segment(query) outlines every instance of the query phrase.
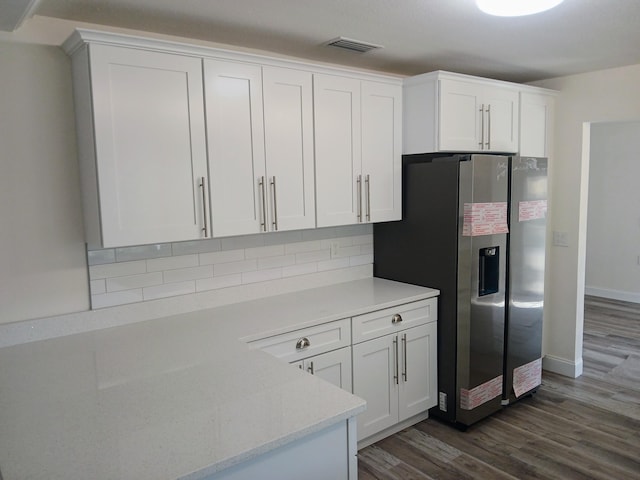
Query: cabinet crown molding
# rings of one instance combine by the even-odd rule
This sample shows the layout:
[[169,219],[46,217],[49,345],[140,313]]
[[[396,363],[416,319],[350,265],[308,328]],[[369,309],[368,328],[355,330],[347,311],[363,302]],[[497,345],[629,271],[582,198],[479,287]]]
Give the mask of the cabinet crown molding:
[[61,46],[67,55],[71,56],[79,49],[86,44],[100,44],[125,47],[204,58],[227,60],[303,70],[313,73],[325,73],[359,79],[400,85],[404,77],[393,74],[372,72],[348,68],[335,65],[307,62],[303,60],[291,59],[215,47],[206,46],[177,41],[142,36],[87,29],[77,28]]

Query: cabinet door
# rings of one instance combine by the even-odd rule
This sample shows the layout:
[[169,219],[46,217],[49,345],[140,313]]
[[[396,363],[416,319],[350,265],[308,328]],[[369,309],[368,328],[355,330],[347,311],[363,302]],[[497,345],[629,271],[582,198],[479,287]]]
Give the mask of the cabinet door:
[[212,231],[214,236],[224,236],[257,233],[266,228],[266,212],[264,202],[267,192],[265,165],[261,66],[256,65],[205,59],[204,64],[204,73],[206,104],[207,134],[211,188]]
[[364,209],[364,221],[377,222],[396,220],[401,220],[401,162],[402,146],[401,142],[402,126],[402,86],[371,82],[362,82],[362,161],[363,193],[364,197],[361,201]]
[[92,100],[102,242],[102,247],[111,247],[195,239],[202,238],[205,212],[200,184],[203,177],[207,182],[206,154],[202,86],[202,65],[199,59],[169,54],[102,45],[90,45],[90,63]]
[[357,423],[358,441],[393,425],[398,422],[398,380],[399,366],[397,361],[398,335],[389,335],[352,346],[353,360],[353,393],[367,401],[367,410],[357,416]]
[[357,181],[361,171],[361,134],[360,81],[344,77],[325,75],[314,75],[315,162],[317,227],[323,227],[359,223],[358,214],[361,208],[360,200],[361,184]]
[[502,87],[497,86],[495,87],[484,87],[483,101],[485,108],[484,126],[485,144],[484,151],[509,152],[517,152],[518,146],[518,123],[519,95],[517,91]]
[[479,111],[482,104],[482,85],[446,79],[439,80],[439,151],[477,151],[483,149],[481,134],[482,113]]
[[287,230],[311,228],[315,227],[314,170],[313,145],[313,106],[312,73],[277,67],[263,67],[263,87],[266,169],[268,182],[269,230]]
[[351,372],[352,368],[351,361],[351,348],[347,347],[341,349],[312,357],[304,360],[303,368],[308,372],[321,378],[349,392],[352,392],[352,377]]
[[399,422],[429,409],[437,404],[437,383],[436,370],[437,355],[436,322],[408,329],[399,334],[400,342],[400,354],[399,413]]
[[549,157],[550,135],[552,127],[554,98],[548,95],[534,93],[522,92],[520,95],[520,132],[519,139],[520,145],[519,152],[521,156],[540,157]]

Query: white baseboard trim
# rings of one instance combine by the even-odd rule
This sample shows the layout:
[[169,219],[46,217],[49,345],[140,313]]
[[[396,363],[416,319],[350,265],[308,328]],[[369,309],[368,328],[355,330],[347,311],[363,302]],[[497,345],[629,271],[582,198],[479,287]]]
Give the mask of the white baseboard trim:
[[583,374],[583,362],[581,357],[578,361],[572,361],[550,355],[546,355],[543,359],[543,369],[555,373],[572,378],[576,378]]
[[640,303],[640,293],[606,289],[595,287],[585,286],[585,294],[587,295],[611,299],[636,303]]

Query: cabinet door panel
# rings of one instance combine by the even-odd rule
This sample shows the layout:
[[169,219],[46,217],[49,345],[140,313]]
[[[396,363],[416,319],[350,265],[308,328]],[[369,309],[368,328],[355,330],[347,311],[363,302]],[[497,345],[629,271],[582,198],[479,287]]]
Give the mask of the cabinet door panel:
[[518,147],[518,131],[517,131],[518,119],[519,93],[516,91],[499,87],[485,87],[483,102],[490,107],[490,111],[485,117],[485,141],[489,141],[489,145],[484,149],[499,152],[516,152]]
[[401,86],[370,82],[362,82],[362,175],[368,180],[364,185],[363,209],[370,216],[363,221],[379,222],[401,219],[401,173],[402,91]]
[[304,369],[308,372],[333,384],[347,391],[352,392],[352,377],[351,372],[352,368],[351,361],[351,348],[348,347],[323,354],[304,360]]
[[260,232],[263,218],[263,197],[259,182],[265,173],[261,67],[256,65],[210,60],[204,62],[208,151],[211,180],[212,228],[214,236],[227,236]]
[[[313,108],[312,73],[283,68],[263,67],[263,84],[265,128],[265,151],[269,186],[270,220],[271,230],[275,229],[273,216],[277,207],[277,230],[286,230],[311,228],[315,226],[314,174],[313,143]],[[275,188],[271,182],[276,179]]]
[[483,150],[480,141],[482,120],[480,110],[482,93],[482,89],[480,85],[450,80],[440,80],[439,113],[440,118],[439,129],[439,151],[474,151]]
[[367,410],[357,416],[357,423],[358,441],[393,425],[398,422],[398,386],[395,379],[397,364],[397,345],[392,341],[397,340],[397,335],[390,335],[352,346],[353,358],[353,393],[367,401]]
[[399,422],[414,415],[421,413],[436,405],[437,390],[436,367],[437,357],[436,322],[408,329],[400,333],[400,349],[401,379],[399,389]]
[[532,93],[520,93],[520,132],[519,139],[520,145],[519,152],[521,156],[542,157],[549,157],[549,133],[551,130],[551,123],[553,116],[553,99],[551,96]]
[[357,214],[359,202],[356,179],[361,167],[361,135],[360,80],[328,75],[314,75],[314,100],[317,225],[319,227],[353,224],[358,222]]
[[93,44],[90,55],[96,152],[100,200],[102,235],[102,247],[108,247],[196,239],[202,237],[203,213],[202,196],[199,185],[201,177],[207,177],[201,67],[200,60],[188,57]]

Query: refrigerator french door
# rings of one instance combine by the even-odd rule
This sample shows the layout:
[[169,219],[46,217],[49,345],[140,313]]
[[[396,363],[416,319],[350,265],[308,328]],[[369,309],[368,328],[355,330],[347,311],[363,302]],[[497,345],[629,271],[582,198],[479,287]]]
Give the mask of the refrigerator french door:
[[547,178],[548,162],[547,158],[513,157],[511,161],[510,188],[510,231],[508,237],[509,259],[507,276],[508,280],[507,291],[508,297],[505,342],[503,404],[511,403],[535,389],[541,383],[542,331],[544,293],[545,253],[547,198]]

